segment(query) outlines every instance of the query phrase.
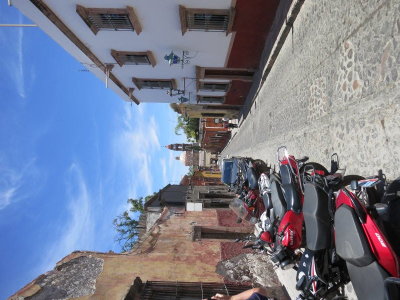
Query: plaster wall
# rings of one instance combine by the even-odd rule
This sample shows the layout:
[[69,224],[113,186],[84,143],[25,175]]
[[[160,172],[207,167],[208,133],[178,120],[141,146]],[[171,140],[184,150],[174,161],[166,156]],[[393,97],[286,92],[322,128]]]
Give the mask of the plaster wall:
[[[176,79],[177,89],[184,89],[183,78],[186,77],[186,89],[191,95],[192,102],[196,103],[195,65],[206,67],[223,67],[227,58],[232,35],[224,32],[210,32],[188,31],[182,36],[179,13],[179,4],[189,8],[228,9],[232,6],[231,0],[204,0],[200,3],[195,0],[177,0],[173,1],[155,0],[140,1],[136,0],[73,0],[69,1],[45,0],[46,4],[103,63],[116,63],[111,54],[111,49],[122,51],[152,51],[156,61],[155,67],[147,65],[126,65],[122,67],[115,65],[112,72],[127,88],[134,87],[133,95],[141,102],[177,102],[177,97],[170,97],[165,90],[139,90],[132,82],[132,77],[162,79]],[[91,8],[124,8],[128,6],[133,7],[142,27],[142,32],[138,35],[133,31],[100,31],[95,35],[76,12],[76,4]],[[101,80],[105,81],[105,73],[93,66],[92,62],[29,1],[25,0],[14,0],[13,4],[73,56],[82,63]],[[189,51],[190,63],[183,68],[179,65],[170,67],[163,57],[172,51],[182,57],[182,50]],[[109,80],[109,86],[124,99],[129,101],[129,97]],[[211,94],[206,92],[202,95]]]
[[[209,226],[216,227],[220,226],[219,215],[225,219],[236,218],[230,212],[220,214],[215,210],[205,210],[201,212],[186,212],[182,214],[175,214],[174,208],[163,212],[162,216],[138,248],[129,253],[119,254],[111,253],[77,252],[72,253],[58,263],[59,267],[75,258],[82,256],[94,257],[103,260],[103,264],[101,272],[96,279],[94,293],[73,299],[124,299],[135,278],[139,275],[143,281],[150,280],[198,282],[224,282],[224,278],[216,272],[216,267],[221,258],[228,259],[235,255],[240,254],[241,245],[227,240],[208,240],[192,241],[193,226]],[[39,277],[17,293],[10,299],[22,299],[17,296],[27,297],[41,290]],[[252,230],[241,224],[238,230],[244,232]],[[229,248],[229,243],[233,243],[234,247]],[[230,248],[234,249],[234,252],[228,252]]]

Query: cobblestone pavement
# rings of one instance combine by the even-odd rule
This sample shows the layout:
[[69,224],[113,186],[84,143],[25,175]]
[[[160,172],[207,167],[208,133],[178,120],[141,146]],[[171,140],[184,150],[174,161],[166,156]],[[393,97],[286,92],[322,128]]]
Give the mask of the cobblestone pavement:
[[288,37],[269,75],[260,88],[249,113],[226,148],[222,153],[222,157],[229,155],[238,155],[264,159],[269,163],[276,164],[276,149],[282,145],[286,145],[290,153],[299,157],[305,155],[309,156],[311,161],[317,161],[329,167],[330,155],[335,152],[339,153],[341,167],[346,167],[346,174],[357,174],[368,176],[376,174],[378,169],[382,169],[390,180],[400,175],[400,0],[354,0],[350,1],[306,0],[294,24],[294,30]]

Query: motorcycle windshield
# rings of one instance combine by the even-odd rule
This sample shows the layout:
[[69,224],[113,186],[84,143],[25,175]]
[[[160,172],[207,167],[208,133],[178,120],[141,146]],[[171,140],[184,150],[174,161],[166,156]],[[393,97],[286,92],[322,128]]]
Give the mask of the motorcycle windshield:
[[222,182],[228,185],[230,185],[232,182],[232,174],[234,163],[232,160],[224,160],[222,164]]
[[241,200],[237,198],[236,198],[234,199],[233,199],[229,205],[229,206],[238,217],[242,219],[250,219],[250,217],[248,211],[247,211],[245,203]]

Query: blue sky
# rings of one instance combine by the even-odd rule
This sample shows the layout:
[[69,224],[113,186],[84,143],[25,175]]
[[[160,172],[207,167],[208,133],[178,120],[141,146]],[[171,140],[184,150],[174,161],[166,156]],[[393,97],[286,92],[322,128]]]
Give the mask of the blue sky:
[[[158,190],[168,183],[177,183],[188,170],[173,158],[180,154],[169,151],[161,146],[185,140],[184,136],[175,136],[176,115],[166,104],[152,104],[130,105],[119,98],[91,73],[79,71],[84,68],[73,58],[38,28],[0,28],[0,239],[0,299],[6,298],[42,273],[53,268],[56,262],[74,250],[119,251],[120,247],[114,241],[113,218],[126,209],[126,200],[130,197],[145,196]],[[0,23],[30,23],[13,7],[9,8],[6,1],[0,1]]]

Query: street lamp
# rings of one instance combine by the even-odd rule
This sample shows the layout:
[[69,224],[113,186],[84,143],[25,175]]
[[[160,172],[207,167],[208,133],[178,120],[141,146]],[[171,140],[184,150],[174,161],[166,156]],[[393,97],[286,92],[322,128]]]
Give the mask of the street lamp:
[[189,64],[192,57],[189,57],[188,54],[190,52],[186,51],[182,51],[182,57],[180,57],[177,55],[172,51],[170,51],[172,52],[164,56],[164,59],[168,62],[170,66],[181,64],[181,67],[183,70],[184,64]]

